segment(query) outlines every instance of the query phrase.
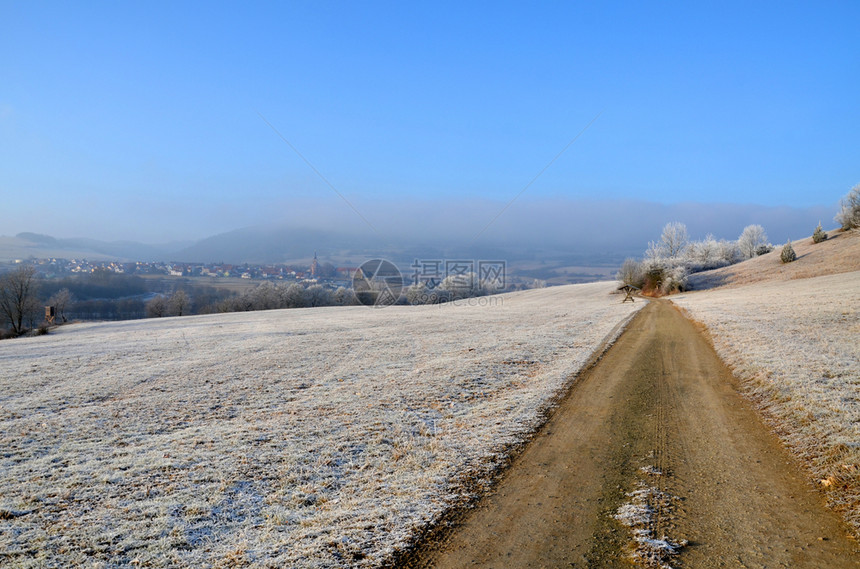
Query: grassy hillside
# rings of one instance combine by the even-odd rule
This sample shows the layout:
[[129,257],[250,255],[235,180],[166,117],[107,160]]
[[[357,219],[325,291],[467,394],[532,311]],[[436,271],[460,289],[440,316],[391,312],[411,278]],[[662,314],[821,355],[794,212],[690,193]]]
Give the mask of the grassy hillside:
[[695,290],[711,289],[719,287],[734,287],[763,282],[783,281],[850,272],[860,270],[860,231],[829,231],[829,239],[817,244],[813,243],[811,237],[792,241],[792,245],[797,255],[797,261],[786,264],[780,262],[781,243],[770,253],[733,265],[691,275],[689,279],[689,286]]

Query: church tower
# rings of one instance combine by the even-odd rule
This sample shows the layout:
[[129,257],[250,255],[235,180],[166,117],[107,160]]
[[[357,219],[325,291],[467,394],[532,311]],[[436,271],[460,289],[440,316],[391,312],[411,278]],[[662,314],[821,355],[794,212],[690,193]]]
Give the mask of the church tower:
[[311,264],[310,271],[311,276],[315,278],[316,277],[318,276],[319,272],[319,265],[317,256],[317,252],[315,250],[313,260]]

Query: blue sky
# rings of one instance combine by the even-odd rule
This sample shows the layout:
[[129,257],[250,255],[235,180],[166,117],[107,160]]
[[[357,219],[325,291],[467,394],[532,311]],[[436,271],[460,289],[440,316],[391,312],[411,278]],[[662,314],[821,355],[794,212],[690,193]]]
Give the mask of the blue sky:
[[54,235],[154,241],[196,238],[254,223],[342,216],[345,205],[260,117],[266,117],[346,198],[371,210],[424,199],[443,206],[472,200],[505,205],[594,118],[594,122],[519,199],[528,201],[627,200],[751,204],[799,207],[832,206],[860,180],[860,49],[857,44],[860,3],[549,2],[545,3],[345,2],[203,3],[182,2],[0,2],[0,192],[4,206],[1,235],[33,230]]

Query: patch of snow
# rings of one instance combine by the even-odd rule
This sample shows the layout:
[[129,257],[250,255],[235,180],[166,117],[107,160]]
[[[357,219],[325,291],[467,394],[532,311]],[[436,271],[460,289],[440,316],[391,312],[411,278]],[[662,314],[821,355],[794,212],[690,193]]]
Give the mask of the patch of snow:
[[[634,562],[643,564],[647,567],[656,567],[662,569],[672,569],[667,562],[668,558],[677,554],[687,544],[687,540],[672,541],[667,537],[655,538],[654,531],[658,517],[667,515],[672,507],[672,502],[677,498],[640,481],[638,489],[626,494],[630,501],[620,506],[613,517],[623,525],[630,529],[632,544],[631,558]],[[659,472],[654,466],[650,468],[644,467],[639,470],[645,474],[652,474],[652,470]]]

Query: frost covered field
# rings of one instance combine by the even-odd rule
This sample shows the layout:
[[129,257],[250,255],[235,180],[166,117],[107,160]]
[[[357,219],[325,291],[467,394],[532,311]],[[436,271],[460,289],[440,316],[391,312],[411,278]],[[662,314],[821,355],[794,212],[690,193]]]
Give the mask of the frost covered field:
[[692,318],[706,324],[718,353],[735,371],[747,393],[751,395],[788,446],[808,464],[818,481],[827,491],[831,503],[843,514],[860,536],[860,271],[787,281],[773,281],[738,287],[699,292],[673,297],[673,301],[685,309]]
[[303,309],[66,326],[47,336],[0,342],[0,565],[7,567],[79,566],[100,567],[252,566],[259,567],[377,567],[447,508],[479,488],[497,463],[540,422],[541,416],[595,349],[644,303],[621,304],[611,282],[521,292],[448,305],[375,309],[360,307]]

